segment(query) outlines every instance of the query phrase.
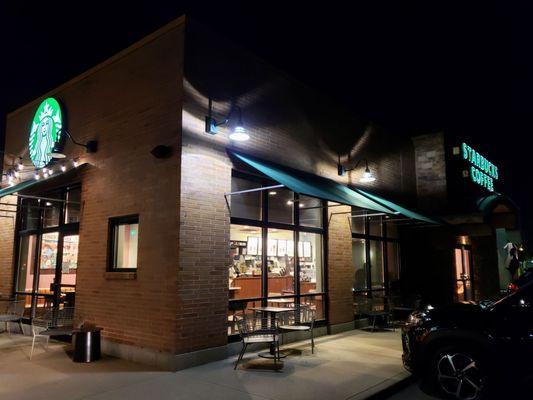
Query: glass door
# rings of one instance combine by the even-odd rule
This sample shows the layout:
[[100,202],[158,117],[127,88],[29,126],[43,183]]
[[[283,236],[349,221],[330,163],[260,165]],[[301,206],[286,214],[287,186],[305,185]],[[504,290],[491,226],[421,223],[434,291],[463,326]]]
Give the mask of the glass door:
[[455,248],[455,271],[456,289],[455,293],[456,301],[470,301],[474,300],[472,284],[471,263],[471,250],[464,246]]

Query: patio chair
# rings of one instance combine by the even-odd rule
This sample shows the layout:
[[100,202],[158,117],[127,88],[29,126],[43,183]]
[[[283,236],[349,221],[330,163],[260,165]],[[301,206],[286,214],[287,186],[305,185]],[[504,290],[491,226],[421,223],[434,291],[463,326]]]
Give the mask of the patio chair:
[[315,311],[308,305],[294,304],[294,309],[291,313],[286,313],[283,317],[284,319],[279,327],[282,332],[285,331],[309,331],[310,333],[312,354],[314,354],[314,336],[313,332],[315,321],[316,315]]
[[22,320],[25,309],[25,300],[18,300],[16,301],[12,301],[8,302],[5,313],[0,313],[0,322],[4,322],[5,326],[5,331],[10,334],[9,328],[9,324],[14,322],[18,323],[22,334],[24,334],[22,324]]
[[70,308],[56,309],[51,308],[45,310],[41,316],[33,318],[31,327],[33,336],[32,343],[32,347],[30,355],[30,361],[32,358],[37,337],[44,337],[46,340],[45,350],[48,348],[49,340],[51,336],[70,336],[73,332],[73,324],[74,308]]
[[237,320],[237,325],[239,333],[241,337],[243,347],[233,368],[236,369],[246,351],[248,345],[262,343],[271,345],[274,349],[273,359],[275,364],[280,360],[279,345],[279,332],[277,320],[274,320],[274,325],[272,319],[265,316],[260,318],[254,317],[250,318],[244,314],[243,319]]
[[391,316],[385,299],[381,298],[371,298],[367,300],[366,306],[364,311],[363,309],[362,315],[368,317],[370,323],[369,327],[373,333],[376,328],[376,323],[378,319],[385,320],[388,324]]

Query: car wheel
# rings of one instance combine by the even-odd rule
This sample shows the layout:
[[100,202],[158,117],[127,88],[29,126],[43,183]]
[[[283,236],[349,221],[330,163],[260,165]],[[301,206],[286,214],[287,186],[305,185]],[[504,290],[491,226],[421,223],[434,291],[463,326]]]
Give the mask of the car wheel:
[[486,387],[488,379],[484,365],[480,356],[473,352],[454,347],[450,347],[437,352],[432,364],[432,368],[434,384],[439,391],[447,397],[458,400],[477,400],[483,398],[486,391]]

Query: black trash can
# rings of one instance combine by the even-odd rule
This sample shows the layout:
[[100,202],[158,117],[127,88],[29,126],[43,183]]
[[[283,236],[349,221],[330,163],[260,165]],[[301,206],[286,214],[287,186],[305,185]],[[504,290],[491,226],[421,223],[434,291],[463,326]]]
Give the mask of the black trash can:
[[87,363],[100,359],[101,355],[101,337],[100,333],[102,328],[95,327],[93,328],[82,328],[73,331],[73,336],[72,341],[74,349],[73,361]]

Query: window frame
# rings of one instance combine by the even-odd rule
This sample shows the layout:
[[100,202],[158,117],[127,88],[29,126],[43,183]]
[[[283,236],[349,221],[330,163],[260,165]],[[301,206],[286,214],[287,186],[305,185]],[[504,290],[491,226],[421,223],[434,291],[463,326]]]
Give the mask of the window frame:
[[[370,220],[368,216],[360,217],[364,219],[365,233],[356,233],[352,231],[352,239],[365,239],[365,253],[366,263],[365,270],[366,278],[365,289],[361,289],[353,290],[354,296],[358,294],[366,294],[368,298],[372,298],[374,293],[384,293],[387,297],[390,293],[389,271],[388,258],[388,243],[397,243],[398,247],[397,251],[399,264],[398,275],[401,280],[402,263],[401,262],[401,241],[399,237],[393,238],[387,236],[387,223],[391,221],[390,219],[381,216],[381,236],[370,235]],[[371,241],[381,243],[382,260],[384,272],[383,280],[384,286],[383,288],[372,288],[372,263],[370,255]],[[350,226],[353,224],[350,220]]]
[[[134,268],[117,268],[115,265],[115,253],[116,247],[118,240],[118,232],[117,228],[122,225],[130,225],[135,224],[140,225],[139,219],[139,214],[124,215],[126,216],[113,217],[109,218],[108,223],[108,240],[107,263],[107,272],[137,272],[139,268],[138,259],[137,262],[137,266]],[[137,252],[139,248],[139,244],[137,244]]]
[[[293,207],[293,224],[269,221],[268,215],[269,205],[269,198],[268,189],[261,192],[261,220],[256,220],[238,217],[230,217],[230,225],[238,225],[253,226],[261,229],[262,239],[262,249],[268,249],[268,229],[288,230],[294,232],[295,251],[294,294],[281,296],[268,296],[267,252],[263,250],[262,259],[261,292],[261,296],[252,298],[240,299],[229,299],[229,303],[260,301],[263,306],[267,306],[268,300],[280,298],[293,298],[296,303],[300,304],[302,299],[309,297],[322,297],[324,313],[324,318],[317,321],[319,325],[329,320],[328,309],[328,258],[327,254],[328,240],[328,201],[319,198],[322,206],[322,227],[301,226],[299,222],[300,216],[300,209],[296,206]],[[297,244],[300,239],[300,232],[314,233],[321,235],[322,281],[322,291],[314,293],[308,293],[302,294],[300,284],[300,264]],[[265,177],[250,173],[232,169],[231,178],[237,178],[246,179],[255,182],[260,186],[271,186],[278,183]],[[299,194],[294,192],[294,203],[298,204],[299,198]]]

